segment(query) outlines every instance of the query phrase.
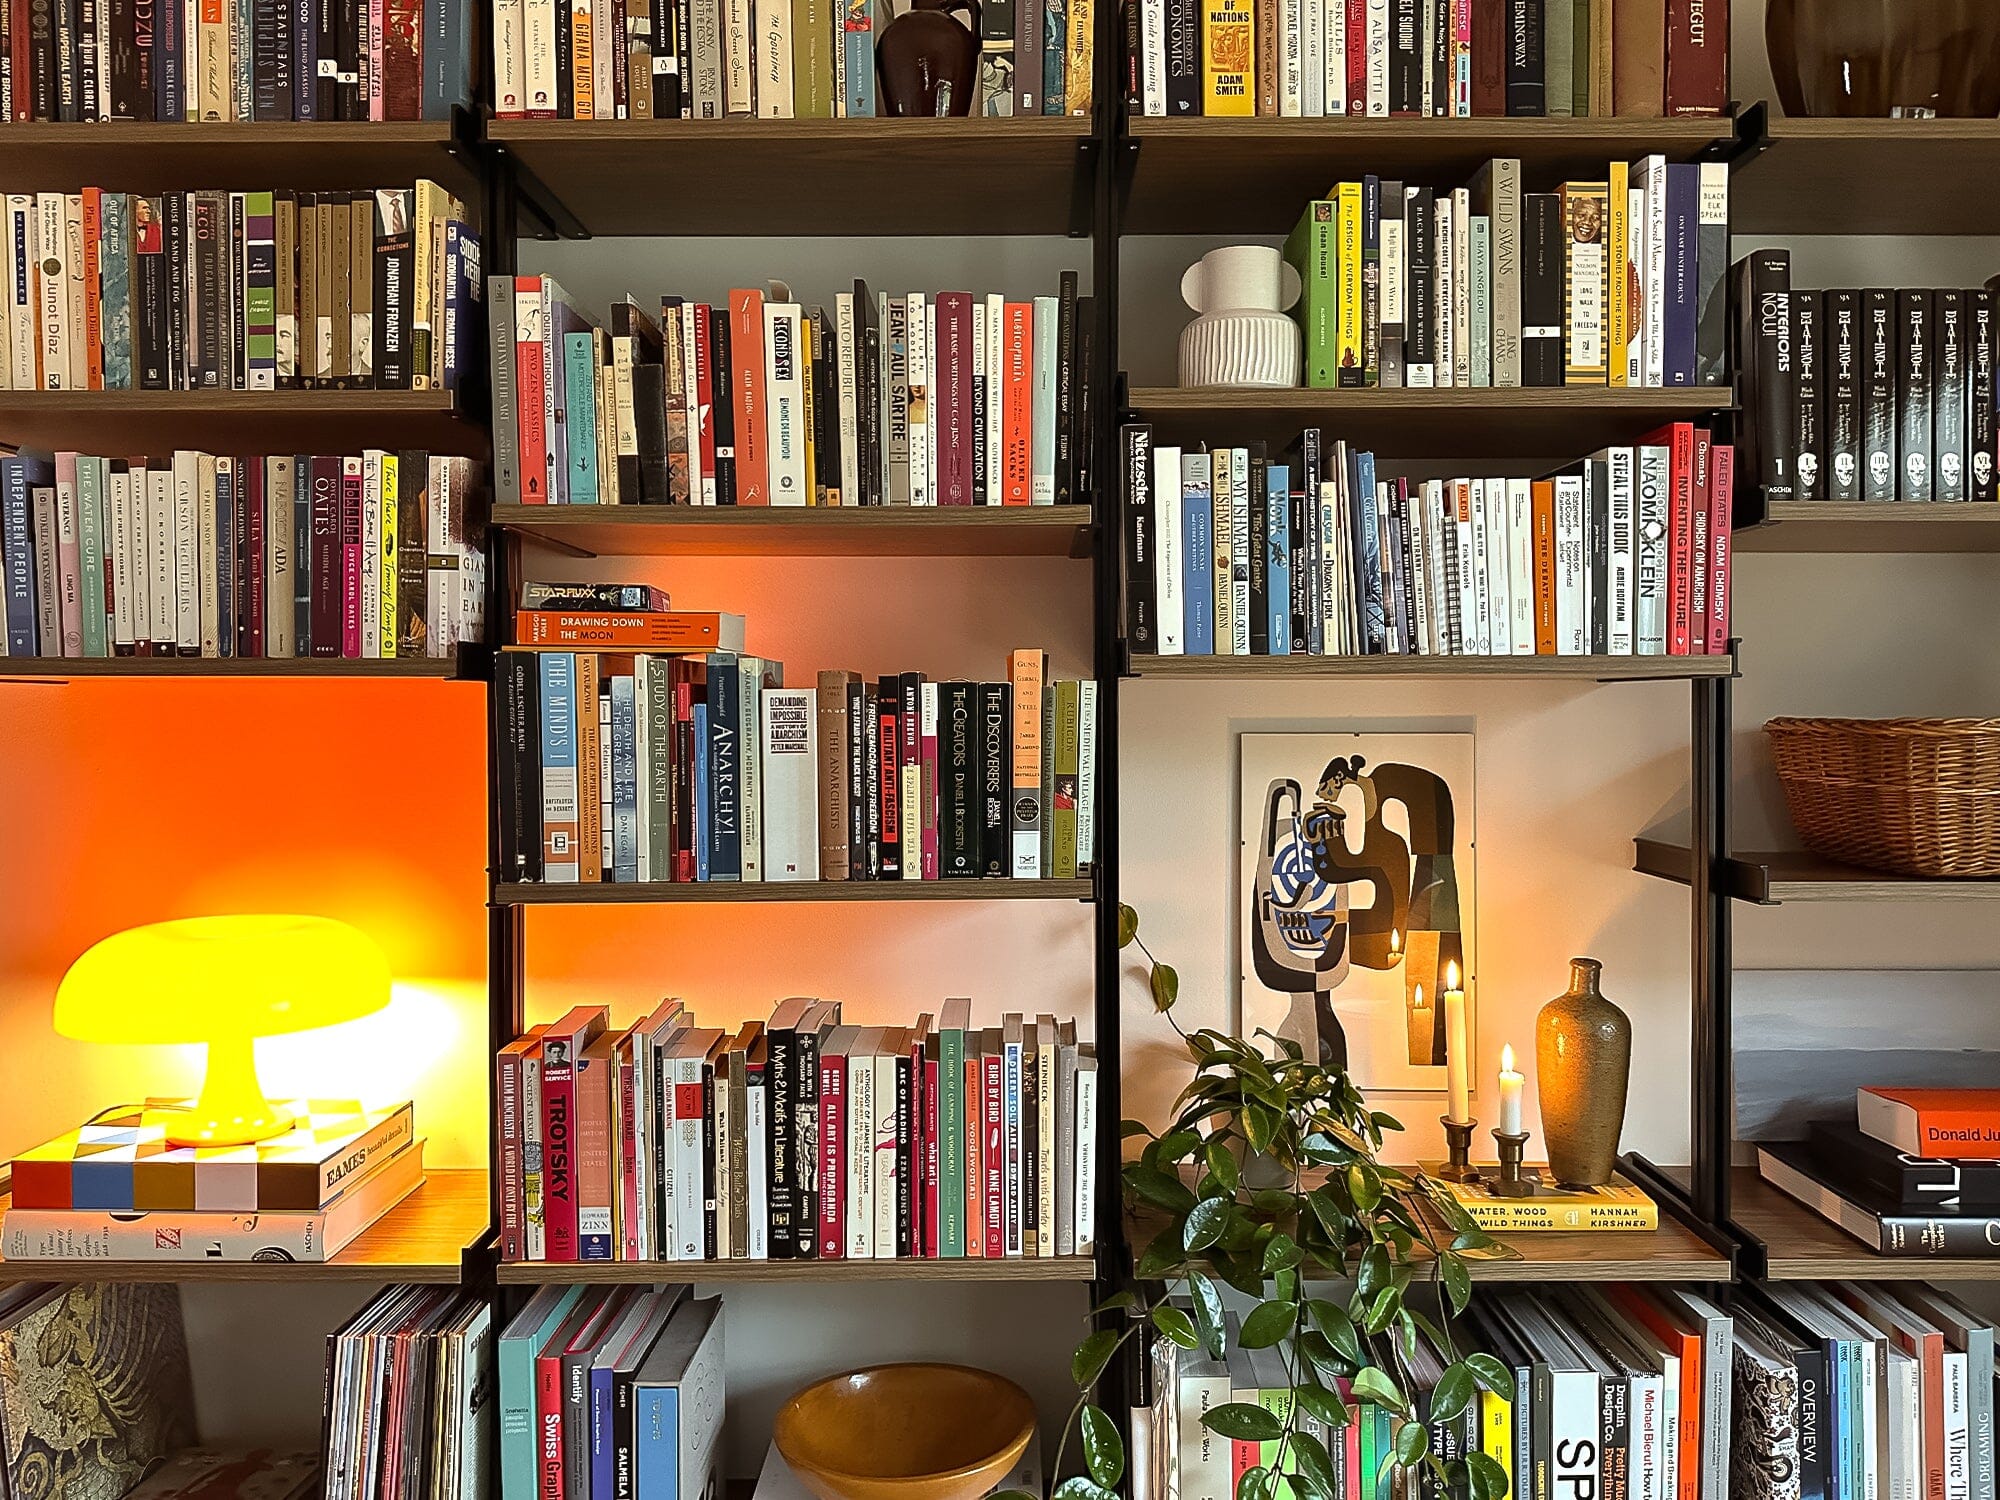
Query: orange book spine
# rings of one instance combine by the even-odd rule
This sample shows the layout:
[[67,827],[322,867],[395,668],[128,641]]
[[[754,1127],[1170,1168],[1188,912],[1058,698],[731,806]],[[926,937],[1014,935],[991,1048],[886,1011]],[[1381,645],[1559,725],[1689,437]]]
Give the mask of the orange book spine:
[[583,1261],[616,1260],[611,1102],[611,1091],[616,1074],[616,1034],[607,1031],[591,1043],[579,1060],[575,1076],[576,1162],[579,1259]]
[[84,331],[87,368],[87,389],[104,390],[103,367],[103,327],[101,293],[101,254],[100,243],[102,230],[101,189],[87,186],[82,193],[83,265],[81,269],[83,278]]
[[604,751],[598,715],[602,669],[598,656],[580,651],[576,657],[577,751],[577,790],[579,879],[585,882],[602,881],[603,836],[600,781]]
[[765,430],[765,337],[764,298],[759,291],[738,289],[729,293],[734,418],[735,469],[738,505],[769,505],[768,466]]
[[1534,618],[1536,655],[1554,655],[1558,652],[1556,639],[1554,486],[1552,481],[1538,480],[1532,483]]
[[582,613],[525,609],[515,611],[515,644],[525,647],[618,649],[657,652],[701,652],[719,649],[722,616],[714,612],[624,613]]
[[1033,304],[1009,302],[1004,305],[1004,336],[1002,370],[1002,504],[1027,505],[1031,503]]

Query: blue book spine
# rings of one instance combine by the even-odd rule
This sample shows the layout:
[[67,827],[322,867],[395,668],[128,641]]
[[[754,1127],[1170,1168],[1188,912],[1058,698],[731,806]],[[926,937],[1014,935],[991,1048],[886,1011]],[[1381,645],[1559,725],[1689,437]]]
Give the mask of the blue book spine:
[[1828,1451],[1839,1455],[1843,1461],[1840,1495],[1858,1500],[1864,1494],[1866,1466],[1870,1459],[1864,1426],[1857,1418],[1863,1396],[1862,1359],[1874,1359],[1872,1348],[1867,1350],[1858,1340],[1829,1341],[1829,1348],[1838,1350],[1840,1381],[1837,1392],[1840,1415],[1836,1420]]
[[1043,91],[1042,114],[1058,116],[1066,113],[1065,63],[1068,25],[1066,0],[1043,0]]
[[678,1392],[677,1388],[635,1385],[634,1500],[678,1500],[679,1432]]
[[635,681],[631,675],[618,674],[610,678],[612,719],[613,879],[619,882],[637,882],[638,798],[637,732]]
[[1268,655],[1279,656],[1291,655],[1291,634],[1290,471],[1288,465],[1272,464],[1267,467],[1266,528],[1267,564],[1267,625]]
[[1215,650],[1213,578],[1214,550],[1211,485],[1191,477],[1184,466],[1182,533],[1183,554],[1185,559],[1184,616],[1184,653],[1192,655],[1213,655]]
[[86,456],[77,457],[77,495],[81,622],[84,657],[103,657],[110,654],[106,636],[104,566],[104,505],[103,460]]
[[592,1499],[615,1496],[614,1455],[612,1409],[614,1374],[610,1366],[593,1366],[589,1373],[589,1428],[590,1479],[587,1492]]
[[849,118],[870,118],[876,114],[873,9],[872,0],[844,0],[844,42],[846,57],[846,111]]
[[1386,623],[1380,549],[1380,530],[1376,497],[1375,459],[1372,452],[1363,450],[1356,454],[1353,510],[1355,531],[1353,552],[1358,572],[1356,597],[1360,604],[1363,654],[1381,654],[1386,648]]
[[[574,655],[562,652],[543,652],[539,656],[541,717],[540,736],[543,794],[542,820],[545,878],[554,881],[575,882],[579,874],[579,852],[575,836],[578,813],[576,696]],[[586,794],[595,797],[598,789],[591,787]]]
[[709,764],[708,704],[696,702],[693,706],[693,742],[694,766],[692,799],[695,824],[693,843],[696,860],[696,880],[710,881],[710,827],[712,816]]
[[567,499],[571,504],[596,504],[598,498],[596,410],[595,387],[596,363],[595,335],[590,331],[565,334],[565,396],[569,481]]
[[130,300],[129,220],[129,199],[126,194],[106,191],[101,194],[100,297],[102,308],[102,354],[105,389],[123,390],[132,389],[132,324]]
[[295,459],[295,485],[292,522],[292,574],[294,581],[294,655],[301,657],[312,656],[311,608],[312,596],[310,455],[297,455]]
[[427,0],[424,9],[425,34],[422,49],[422,85],[421,118],[428,121],[449,121],[453,105],[470,101],[469,51],[471,28],[466,0]]
[[235,592],[237,552],[236,477],[233,465],[226,467],[218,463],[216,481],[216,535],[213,540],[217,576],[218,654],[223,657],[233,656],[235,643]]
[[292,107],[294,120],[304,122],[316,121],[318,79],[315,50],[317,27],[317,0],[287,0],[294,5],[292,40],[294,54],[292,72],[293,94]]
[[1663,377],[1666,386],[1692,386],[1695,382],[1698,312],[1698,267],[1699,165],[1667,165],[1666,264]]
[[38,654],[29,467],[33,461],[19,456],[0,456],[0,567],[4,567],[5,621],[8,656],[27,657]]
[[710,804],[707,880],[733,881],[742,879],[741,838],[741,784],[740,681],[736,657],[729,652],[709,656],[707,719],[708,756],[706,785]]

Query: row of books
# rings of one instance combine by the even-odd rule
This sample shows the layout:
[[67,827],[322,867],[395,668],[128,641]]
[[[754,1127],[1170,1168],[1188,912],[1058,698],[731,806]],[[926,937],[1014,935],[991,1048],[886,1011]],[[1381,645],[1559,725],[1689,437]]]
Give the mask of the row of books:
[[1308,429],[1281,462],[1270,461],[1263,443],[1235,449],[1157,444],[1145,423],[1123,429],[1127,640],[1133,652],[1164,655],[1687,656],[1728,652],[1731,588],[1729,501],[1735,453],[1705,428],[1676,422],[1634,445],[1607,448],[1544,478],[1378,478],[1376,455]]
[[481,468],[468,458],[373,449],[356,455],[230,456],[181,449],[163,457],[22,453],[0,457],[0,571],[7,657],[169,656],[382,659],[449,656],[461,644],[481,642],[485,632],[484,494]]
[[1523,192],[1519,159],[1493,159],[1463,188],[1439,190],[1370,176],[1336,185],[1325,198],[1307,204],[1284,249],[1299,277],[1304,379],[1308,387],[1684,387],[1727,382],[1728,172],[1723,164],[1676,164],[1656,156],[1632,165],[1610,162],[1604,180],[1564,182],[1554,193]]
[[1126,97],[1132,111],[1151,116],[1236,115],[1308,117],[1717,116],[1728,111],[1728,34],[1692,0],[1212,0],[1199,6],[1180,0],[1133,0],[1126,8]]
[[736,505],[1029,505],[1078,501],[1088,493],[1090,436],[1087,425],[1092,298],[1079,296],[1077,274],[1065,271],[1055,295],[1010,300],[1001,295],[872,293],[863,280],[836,295],[833,312],[796,303],[785,286],[730,291],[726,307],[664,297],[658,321],[630,295],[614,304],[602,326],[551,277],[494,277],[488,291],[496,396],[497,495],[502,502]]
[[532,1296],[499,1335],[497,1357],[498,1482],[466,1493],[497,1494],[501,1500],[614,1500],[621,1496],[699,1499],[721,1495],[726,1375],[722,1300],[692,1298],[687,1285],[654,1287],[546,1287]]
[[546,646],[505,649],[497,667],[504,741],[500,778],[503,866],[511,879],[555,883],[1083,878],[1091,875],[1095,843],[1096,683],[1049,679],[1044,652],[1016,650],[1003,682],[928,681],[915,672],[866,679],[851,671],[822,671],[814,686],[786,687],[783,664],[742,652],[741,617],[685,612],[653,614],[653,639],[619,646],[615,636],[641,631],[648,616],[551,610],[517,615],[517,637],[543,630],[614,637],[604,653]]
[[1769,1142],[1758,1146],[1759,1173],[1771,1184],[1882,1255],[1917,1258],[1940,1256],[1990,1258],[2000,1255],[2000,1091],[1985,1089],[1908,1089],[1871,1087],[1858,1090],[1854,1118],[1812,1122],[1805,1142]]
[[327,1337],[323,1500],[368,1500],[394,1495],[433,1500],[479,1494],[497,1454],[494,1305],[487,1296],[446,1286],[389,1286],[365,1303],[353,1317]]
[[0,307],[0,385],[17,390],[263,390],[296,387],[454,390],[479,357],[479,244],[463,203],[433,181],[420,180],[412,187],[362,191],[204,191],[143,194],[87,188],[74,193],[9,194],[4,209],[5,292]]
[[137,0],[52,0],[48,4],[12,5],[0,14],[0,120],[25,121],[448,121],[455,105],[470,104],[474,12],[467,0],[388,0],[371,8],[361,0],[167,0],[156,7]]
[[1789,250],[1764,248],[1738,262],[1736,291],[1744,393],[1746,456],[1756,459],[1749,473],[1771,500],[1991,502],[1996,499],[1996,322],[1992,289],[1792,289]]
[[293,1128],[248,1147],[176,1146],[167,1141],[177,1111],[158,1105],[113,1110],[12,1160],[10,1204],[0,1222],[0,1250],[9,1261],[328,1261],[424,1182],[424,1141],[415,1135],[410,1103],[370,1110],[353,1101],[287,1101],[276,1106],[295,1121]]
[[[892,20],[892,6],[867,0],[536,0],[497,0],[492,18],[496,114],[502,118],[866,118],[895,113],[877,89],[877,23]],[[986,0],[974,21],[982,57],[972,113],[984,116],[1090,114],[1095,46],[1094,0]],[[940,104],[951,105],[947,80]]]
[[1094,1242],[1096,1052],[1069,1021],[1010,1013],[995,1027],[973,1028],[970,1000],[952,999],[906,1028],[843,1025],[841,1002],[794,998],[735,1030],[702,1027],[682,1000],[669,998],[631,1027],[612,1027],[606,1006],[581,1006],[505,1047],[496,1059],[501,1253],[506,1260],[547,1262],[1049,1257],[1091,1253]]

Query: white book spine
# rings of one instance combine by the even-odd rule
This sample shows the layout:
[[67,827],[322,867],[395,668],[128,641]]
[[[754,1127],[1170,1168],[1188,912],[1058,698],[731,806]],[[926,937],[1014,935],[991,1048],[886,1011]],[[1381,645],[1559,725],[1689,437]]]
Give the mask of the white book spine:
[[1336,636],[1341,596],[1340,572],[1336,564],[1338,488],[1334,480],[1322,480],[1316,502],[1320,513],[1318,566],[1315,570],[1320,590],[1320,610],[1323,623],[1323,641],[1326,655],[1340,654]]
[[1562,655],[1586,655],[1588,642],[1587,592],[1587,542],[1585,534],[1585,502],[1581,475],[1561,475],[1554,482],[1555,560],[1555,595],[1557,654]]
[[1666,653],[1669,450],[1664,446],[1639,446],[1636,457],[1636,496],[1634,653],[1655,656]]
[[364,453],[362,494],[361,643],[362,658],[373,659],[380,655],[381,574],[378,567],[371,565],[381,554],[386,454],[377,449]]
[[[706,1259],[704,1159],[704,1121],[700,1108],[676,1107],[675,1129],[676,1173],[675,1185],[675,1224],[677,1260],[699,1260]],[[700,1099],[702,1092],[703,1059],[697,1057],[672,1058],[673,1075],[670,1082],[683,1106]]]
[[[634,1087],[634,1107],[631,1133],[634,1145],[634,1165],[637,1181],[638,1223],[636,1227],[639,1260],[667,1259],[654,1235],[659,1205],[655,1188],[659,1142],[653,1105],[657,1091],[658,1056],[651,1037],[640,1031],[632,1039]],[[635,683],[635,688],[643,683],[643,672]]]
[[[754,72],[752,0],[723,0],[723,76],[725,109],[730,116],[747,116],[754,114],[757,94]],[[836,54],[842,49],[836,44]]]
[[1075,1132],[1074,1219],[1077,1255],[1088,1255],[1094,1252],[1097,1161],[1097,1079],[1095,1062],[1093,1058],[1081,1060],[1076,1074],[1073,1128]]
[[1472,618],[1473,628],[1469,649],[1481,656],[1493,654],[1493,600],[1489,562],[1489,543],[1486,496],[1491,481],[1480,479],[1468,482],[1467,494],[1473,605]]
[[36,200],[37,307],[39,360],[41,367],[40,387],[49,390],[70,389],[68,335],[67,244],[63,193],[42,193]]
[[792,118],[794,113],[790,0],[754,0],[753,9],[755,32],[755,105],[758,116],[769,118]]
[[[523,0],[522,46],[523,50],[523,110],[530,116],[553,117],[558,105],[558,65],[556,39],[557,22],[555,0]],[[320,65],[323,73],[330,64],[323,59]]]
[[1509,581],[1506,480],[1492,477],[1484,482],[1482,500],[1485,516],[1484,565],[1488,582],[1489,604],[1487,613],[1489,655],[1504,656],[1512,653],[1512,604]]
[[1665,1452],[1663,1443],[1664,1393],[1661,1375],[1653,1373],[1632,1376],[1629,1389],[1632,1475],[1629,1490],[1634,1500],[1668,1500],[1661,1490]]
[[895,1259],[897,1235],[898,1160],[895,1109],[895,1056],[884,1054],[871,1059],[874,1079],[876,1103],[873,1154],[870,1177],[873,1212],[873,1256],[879,1259]]
[[1190,1368],[1185,1355],[1179,1389],[1177,1474],[1179,1481],[1179,1500],[1231,1500],[1234,1493],[1232,1468],[1233,1442],[1207,1427],[1202,1419],[1211,1409],[1231,1403],[1232,1389],[1226,1366],[1220,1361],[1202,1360]]
[[9,388],[24,391],[36,388],[36,292],[39,269],[36,199],[30,194],[9,194],[5,200],[6,228],[6,315],[8,326]]
[[1229,473],[1229,513],[1231,548],[1230,581],[1232,654],[1242,656],[1250,653],[1249,584],[1250,562],[1250,522],[1248,449],[1232,449]]
[[1142,113],[1147,116],[1164,117],[1167,111],[1166,71],[1167,35],[1167,0],[1140,0],[1142,40],[1141,91]]
[[177,561],[178,469],[180,454],[174,454],[174,468],[149,472],[148,518],[149,639],[156,643],[173,644],[177,637]]
[[1641,272],[1641,291],[1643,308],[1644,386],[1653,389],[1664,385],[1664,332],[1667,244],[1667,169],[1664,157],[1653,156],[1645,158],[1639,178],[1644,199],[1644,247],[1646,259]]
[[128,568],[129,544],[129,474],[112,471],[107,464],[104,478],[106,510],[109,522],[104,542],[107,575],[111,582],[111,640],[117,646],[133,642],[130,583]]
[[1032,383],[1031,420],[1031,502],[1037,505],[1054,504],[1055,496],[1056,329],[1059,307],[1056,297],[1033,298],[1031,345]]
[[[1662,1407],[1661,1430],[1662,1454],[1656,1491],[1658,1500],[1675,1500],[1679,1493],[1681,1413],[1680,1392],[1682,1362],[1678,1355],[1663,1351],[1661,1355],[1662,1367]],[[1690,1419],[1698,1421],[1698,1413],[1693,1413]]]
[[818,880],[816,694],[810,689],[768,688],[762,690],[763,725],[764,861],[766,880],[787,882]]
[[538,1049],[529,1049],[522,1058],[522,1093],[521,1097],[523,1197],[522,1226],[522,1252],[525,1260],[538,1261],[546,1258],[546,1229],[541,1177],[543,1171],[544,1131],[542,1122],[541,1057]]
[[1551,1387],[1551,1494],[1579,1496],[1599,1494],[1601,1433],[1597,1374],[1587,1372],[1551,1370],[1548,1377]]
[[1968,1414],[1967,1363],[1965,1353],[1947,1350],[1943,1356],[1943,1400],[1944,1472],[1946,1500],[1977,1500],[1972,1491]]
[[1454,529],[1457,564],[1455,578],[1461,654],[1479,654],[1478,599],[1470,480],[1454,480],[1449,492],[1452,511],[1450,522]]
[[716,1148],[713,1154],[713,1192],[714,1220],[716,1227],[714,1257],[717,1261],[736,1258],[729,1207],[733,1200],[734,1172],[731,1153],[727,1145],[743,1127],[742,1121],[736,1119],[731,1104],[732,1092],[724,1072],[719,1068],[714,1072],[713,1085]]
[[1888,1438],[1885,1455],[1886,1484],[1877,1488],[1886,1488],[1888,1500],[1922,1500],[1921,1409],[1921,1362],[1909,1356],[1897,1359],[1892,1351],[1888,1382]]
[[765,305],[767,400],[767,456],[771,504],[800,507],[810,502],[809,477],[805,469],[804,394],[804,354],[800,344],[802,324],[799,304],[767,301]]
[[1444,485],[1436,480],[1426,485],[1426,505],[1427,551],[1430,562],[1431,612],[1431,641],[1433,652],[1442,655],[1452,654],[1451,624],[1457,606],[1451,595],[1451,578],[1445,540],[1446,526],[1455,527],[1455,519],[1449,513],[1449,498]]
[[862,492],[860,483],[857,326],[853,292],[836,293],[834,334],[840,449],[840,481],[842,503],[852,506],[860,504]]
[[989,294],[986,301],[987,342],[986,347],[986,445],[987,491],[989,503],[1000,504],[1004,458],[1002,448],[1003,422],[1004,306],[1004,294]]
[[1346,53],[1347,45],[1346,0],[1322,0],[1322,50],[1320,58],[1323,94],[1323,115],[1328,118],[1344,117],[1351,110],[1347,93]]
[[1367,0],[1365,50],[1364,54],[1367,92],[1365,114],[1373,119],[1388,117],[1389,25],[1389,0]]
[[493,14],[496,115],[503,118],[519,118],[525,113],[524,93],[525,77],[524,38],[525,6],[522,0],[496,0]]
[[1452,335],[1452,360],[1453,384],[1462,388],[1471,385],[1471,362],[1472,342],[1470,328],[1472,293],[1471,249],[1472,235],[1472,220],[1469,191],[1460,187],[1451,194],[1453,235],[1452,248],[1453,270],[1453,296],[1450,304]]
[[175,453],[173,532],[173,599],[175,603],[175,640],[181,654],[199,654],[202,642],[199,558],[202,538],[200,522],[201,494],[200,456],[192,452]]
[[929,382],[929,343],[926,299],[922,293],[907,294],[909,415],[908,420],[908,442],[911,491],[910,503],[914,506],[927,506],[936,503],[931,484],[932,434]]
[[1645,384],[1647,364],[1647,341],[1645,336],[1646,278],[1649,269],[1646,248],[1647,219],[1646,194],[1641,186],[1633,185],[1627,190],[1627,273],[1631,290],[1628,296],[1628,336],[1626,366],[1626,384],[1631,387],[1641,387]]
[[1631,655],[1634,649],[1635,450],[1630,447],[1617,447],[1607,450],[1607,523],[1606,556],[1608,572],[1606,595],[1607,606],[1606,649],[1611,655]]
[[1025,1056],[1025,1065],[1037,1071],[1037,1173],[1036,1232],[1031,1251],[1039,1257],[1048,1258],[1056,1255],[1056,1132],[1058,1127],[1055,1048],[1051,1037],[1047,1045],[1039,1045]]
[[81,390],[88,388],[87,322],[85,313],[84,260],[81,194],[68,194],[64,196],[65,286],[68,303],[67,315],[69,371],[69,388]]
[[648,670],[648,655],[640,654],[634,658],[633,683],[634,713],[634,763],[639,815],[636,842],[636,879],[643,883],[653,879],[653,847],[650,835],[650,819],[646,816],[653,758],[651,718],[653,709]]
[[1098,685],[1094,679],[1086,678],[1079,681],[1079,771],[1077,805],[1077,859],[1079,876],[1094,870],[1094,822],[1096,814],[1096,778],[1098,723]]
[[1157,654],[1178,656],[1184,653],[1185,608],[1183,596],[1184,563],[1181,530],[1181,449],[1174,446],[1159,446],[1153,450],[1154,471],[1153,494],[1155,550],[1154,556],[1157,615]]
[[1302,32],[1300,63],[1302,78],[1301,114],[1309,118],[1324,118],[1326,114],[1326,86],[1327,71],[1324,64],[1326,10],[1324,0],[1301,0],[1299,7]]
[[619,51],[613,37],[625,24],[623,0],[597,0],[597,13],[600,18],[593,41],[594,118],[602,120],[618,117],[618,95],[625,90],[627,80],[619,76]]
[[848,1062],[846,1191],[844,1235],[847,1259],[864,1260],[874,1257],[874,1211],[873,1175],[876,1118],[873,1059],[850,1053]]
[[[740,877],[744,882],[761,883],[765,878],[763,841],[764,823],[764,794],[762,756],[745,753],[740,766],[740,823],[742,852]],[[759,745],[762,739],[762,659],[750,657],[738,657],[738,700],[741,716],[738,741],[743,746]]]
[[1305,84],[1304,75],[1305,22],[1304,18],[1305,0],[1282,0],[1280,12],[1281,33],[1279,41],[1279,99],[1280,115],[1286,117],[1301,117],[1304,113]]
[[1436,235],[1436,268],[1433,315],[1437,337],[1432,382],[1436,387],[1447,388],[1454,384],[1456,362],[1454,309],[1457,298],[1454,207],[1447,196],[1440,194],[1433,206]]
[[[1866,1355],[1856,1360],[1861,1372],[1861,1418],[1863,1462],[1863,1500],[1885,1500],[1881,1493],[1882,1463],[1886,1435],[1880,1431],[1886,1412],[1886,1391],[1880,1389],[1878,1378],[1878,1361],[1872,1348],[1864,1350],[1857,1347],[1857,1355]],[[1878,1408],[1878,1394],[1884,1405]]]
[[1531,485],[1527,479],[1509,478],[1506,482],[1507,535],[1512,654],[1532,656],[1536,652],[1534,610],[1533,523]]
[[1020,1041],[1011,1039],[1003,1041],[1003,1103],[1005,1161],[1004,1186],[1004,1250],[1007,1258],[1023,1256],[1025,1219],[1023,1196],[1025,1177],[1024,1149],[1025,1133],[1022,1112],[1022,1084],[1023,1046]]
[[[697,371],[700,360],[701,337],[697,317],[690,316],[681,319],[685,376],[684,385],[690,453],[689,477],[693,502],[711,507],[718,503],[717,476],[705,450],[712,445],[713,423],[713,390],[709,404],[703,405]],[[802,319],[797,325],[795,335],[802,383],[809,375],[809,353],[803,346],[804,329]]]
[[753,1084],[748,1087],[746,1115],[749,1240],[749,1258],[755,1260],[768,1259],[768,1085]]

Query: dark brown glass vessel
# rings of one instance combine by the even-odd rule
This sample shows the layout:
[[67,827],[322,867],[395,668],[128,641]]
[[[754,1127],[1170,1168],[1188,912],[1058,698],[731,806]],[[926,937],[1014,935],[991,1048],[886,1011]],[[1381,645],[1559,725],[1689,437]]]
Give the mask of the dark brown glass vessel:
[[1885,117],[1898,112],[1933,113],[1941,117],[1992,117],[2000,112],[2000,5],[1993,0],[1769,0],[1766,15],[1767,42],[1774,82],[1788,116]]

